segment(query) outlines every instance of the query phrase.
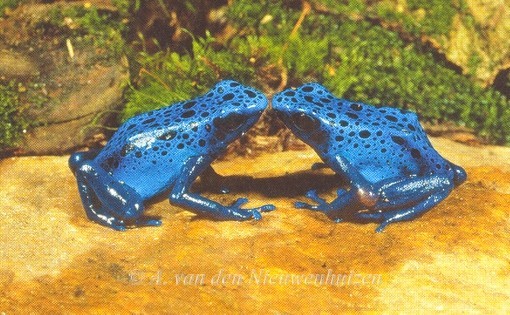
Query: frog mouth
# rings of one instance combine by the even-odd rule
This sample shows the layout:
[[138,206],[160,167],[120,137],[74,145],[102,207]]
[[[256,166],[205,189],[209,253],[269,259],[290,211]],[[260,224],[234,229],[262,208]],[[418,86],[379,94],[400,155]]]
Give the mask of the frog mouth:
[[245,123],[248,119],[248,117],[244,115],[235,113],[233,113],[223,118],[219,117],[218,117],[213,120],[213,124],[217,129],[218,130],[224,132],[230,132],[234,131],[244,125]]
[[298,112],[291,115],[290,118],[294,126],[302,132],[311,133],[315,131],[319,128],[320,124],[319,120],[305,113],[301,112]]

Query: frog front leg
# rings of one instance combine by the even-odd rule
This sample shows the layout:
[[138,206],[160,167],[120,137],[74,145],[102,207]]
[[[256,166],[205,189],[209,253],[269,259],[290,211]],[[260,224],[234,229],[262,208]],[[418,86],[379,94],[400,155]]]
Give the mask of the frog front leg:
[[74,153],[69,160],[69,164],[77,179],[79,193],[88,218],[102,225],[121,231],[125,230],[127,225],[142,226],[160,226],[162,221],[154,219],[140,217],[144,209],[142,199],[136,191],[130,187],[122,183],[116,181],[105,171],[92,160],[88,159],[95,157],[95,152]]
[[212,161],[211,158],[204,156],[192,157],[186,161],[184,166],[170,194],[169,198],[172,203],[185,207],[193,211],[212,218],[220,220],[235,220],[239,221],[251,219],[252,218],[257,220],[261,218],[260,212],[272,211],[276,208],[272,205],[266,205],[251,209],[241,209],[240,206],[248,201],[246,198],[240,198],[230,206],[225,206],[196,194],[189,192],[190,188],[195,179],[206,169],[207,169]]
[[349,180],[350,188],[348,191],[341,189],[337,190],[337,198],[330,203],[328,203],[317,195],[316,191],[312,190],[307,193],[306,197],[318,204],[314,205],[302,202],[296,202],[295,205],[298,208],[303,208],[323,212],[336,221],[341,221],[350,216],[357,211],[375,204],[377,200],[377,196],[376,191],[370,182],[367,181],[358,170],[351,165],[347,159],[337,156],[334,160],[326,161],[326,165],[329,165],[337,174],[341,174]]

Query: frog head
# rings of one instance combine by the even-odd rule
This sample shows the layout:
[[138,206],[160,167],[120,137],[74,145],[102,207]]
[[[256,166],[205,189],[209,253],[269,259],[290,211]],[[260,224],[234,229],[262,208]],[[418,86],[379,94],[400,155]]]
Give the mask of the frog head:
[[[268,102],[266,96],[255,89],[243,85],[235,81],[229,80],[225,80],[218,83],[208,92],[204,95],[194,100],[194,117],[190,117],[185,121],[192,124],[196,122],[199,135],[196,142],[210,153],[214,153],[226,147],[226,145],[243,135],[249,128],[255,124],[267,106]],[[184,103],[183,107],[192,106]],[[187,129],[195,129],[192,127]]]
[[296,89],[287,89],[275,95],[272,100],[272,107],[278,116],[293,133],[299,138],[317,150],[326,150],[329,139],[329,119],[325,115],[323,116],[325,103],[332,103],[335,98],[326,88],[317,83],[308,83]]

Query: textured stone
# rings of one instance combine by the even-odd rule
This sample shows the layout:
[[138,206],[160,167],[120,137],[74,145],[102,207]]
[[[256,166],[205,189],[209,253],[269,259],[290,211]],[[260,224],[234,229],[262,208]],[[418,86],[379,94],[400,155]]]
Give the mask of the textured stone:
[[116,11],[109,1],[98,0],[90,2],[59,2],[35,4],[22,4],[12,11],[7,18],[0,19],[0,80],[8,80],[15,78],[25,91],[19,94],[23,118],[32,123],[23,140],[15,151],[19,154],[58,154],[91,144],[105,132],[105,126],[110,127],[112,113],[118,112],[123,103],[124,88],[129,79],[127,58],[123,57],[102,58],[100,54],[106,54],[104,49],[93,46],[75,45],[72,57],[67,48],[69,43],[73,47],[74,37],[67,37],[64,32],[46,33],[41,30],[41,24],[48,23],[48,17],[55,11],[94,5],[97,10]]
[[26,154],[56,154],[66,152],[74,148],[83,146],[102,129],[98,128],[113,111],[121,106],[123,97],[123,86],[129,77],[127,69],[120,64],[107,67],[98,65],[86,71],[80,81],[76,81],[72,91],[60,97],[52,98],[47,106],[39,111],[33,111],[30,115],[39,121],[41,126],[31,129],[25,137],[21,150]]
[[5,50],[0,50],[0,78],[4,80],[8,80],[21,78],[34,77],[39,75],[39,71],[38,66],[30,57],[17,53]]
[[[321,187],[326,198],[333,198],[338,182],[329,170],[309,171],[310,166],[319,159],[312,150],[267,154],[252,159],[238,158],[217,162],[214,166],[232,188],[232,194],[217,195],[198,185],[206,196],[226,204],[247,195],[252,206],[272,202],[279,208],[264,215],[261,221],[239,222],[218,222],[197,218],[192,213],[171,205],[163,198],[148,206],[147,214],[162,216],[163,226],[156,228],[140,228],[121,233],[94,224],[86,218],[79,199],[75,179],[67,167],[67,156],[10,158],[0,161],[0,185],[2,210],[0,214],[0,311],[7,313],[270,313],[336,313],[343,311],[413,312],[417,310],[430,311],[501,313],[509,312],[510,286],[510,212],[510,149],[499,147],[472,147],[437,138],[431,141],[448,159],[465,167],[469,175],[467,182],[455,190],[447,199],[415,221],[389,225],[382,235],[374,233],[376,224],[333,223],[322,214],[293,208],[292,201],[301,198],[306,189]],[[343,284],[292,283],[289,276],[336,275],[345,275]]]

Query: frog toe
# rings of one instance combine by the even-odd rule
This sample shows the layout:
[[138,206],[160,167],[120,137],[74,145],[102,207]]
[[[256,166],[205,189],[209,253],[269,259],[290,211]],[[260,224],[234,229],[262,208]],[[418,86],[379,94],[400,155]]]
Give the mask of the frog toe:
[[325,211],[329,209],[329,205],[326,201],[326,200],[318,196],[318,194],[316,190],[310,190],[305,194],[305,198],[306,197],[317,204],[318,205],[314,205],[307,203],[298,201],[293,204],[296,208],[312,210],[317,211]]
[[227,219],[227,220],[231,220],[231,219],[239,221],[244,221],[253,219],[256,220],[260,220],[262,217],[261,213],[258,210],[254,209],[248,209],[230,208],[229,211],[229,216],[221,218],[224,220]]
[[240,207],[248,202],[248,199],[246,198],[240,198],[236,200],[231,206],[233,208],[240,208]]
[[262,216],[260,212],[256,210],[252,210],[251,213],[252,211],[252,217],[253,219],[258,221],[259,220],[263,217]]
[[260,220],[262,217],[261,213],[265,212],[269,212],[275,210],[276,208],[275,206],[271,204],[267,204],[259,207],[248,210],[245,210],[252,214],[252,218],[256,220]]
[[383,232],[387,225],[391,223],[391,222],[392,221],[388,220],[383,222],[376,228],[375,232],[378,233],[379,233]]
[[138,218],[135,222],[134,225],[138,227],[149,226],[156,226],[154,227],[160,226],[162,225],[162,221],[159,219],[158,219],[151,217],[146,217],[142,218]]
[[321,205],[326,203],[326,201],[318,196],[318,194],[316,190],[310,190],[304,195],[308,198],[317,203]]
[[258,208],[259,211],[262,212],[270,212],[275,210],[276,208],[275,206],[271,204],[266,204],[268,205],[264,205]]
[[324,206],[325,204],[314,205],[303,202],[298,201],[294,203],[295,208],[302,209],[304,209],[316,211],[325,211]]
[[117,231],[121,231],[122,232],[126,230],[127,229],[125,224],[124,221],[113,217],[107,217],[103,215],[98,215],[97,217],[93,218],[88,217],[93,221],[100,224],[101,225],[108,227]]
[[294,203],[294,207],[297,208],[302,209],[306,209],[313,210],[312,207],[315,207],[309,204],[304,202],[297,201]]
[[249,220],[250,216],[250,213],[252,213],[251,216],[252,217],[257,220],[261,218],[261,216],[260,212],[269,212],[275,210],[275,206],[271,204],[264,205],[256,208],[250,209],[240,209],[240,207],[248,202],[248,198],[238,198],[231,206],[231,208],[237,209],[239,213],[247,212],[246,213],[246,215]]

